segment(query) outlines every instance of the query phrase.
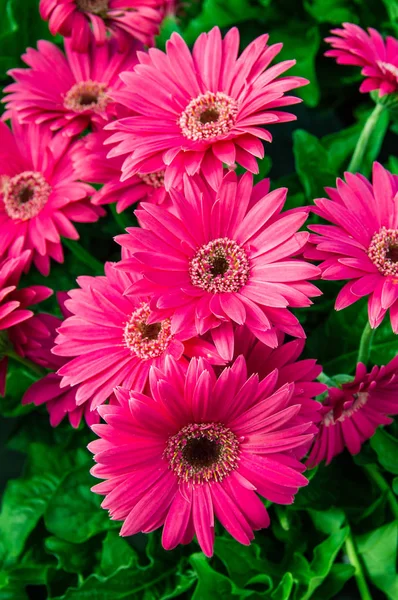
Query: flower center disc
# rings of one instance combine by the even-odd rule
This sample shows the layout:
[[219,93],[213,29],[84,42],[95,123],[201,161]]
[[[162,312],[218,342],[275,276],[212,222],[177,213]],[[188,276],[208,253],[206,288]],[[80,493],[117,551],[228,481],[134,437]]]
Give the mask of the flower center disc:
[[151,312],[148,303],[143,303],[137,310],[133,312],[129,320],[125,326],[123,335],[125,345],[137,356],[141,359],[145,360],[158,357],[166,350],[172,338],[170,320],[168,319],[158,323],[148,324],[147,320]]
[[164,170],[162,170],[157,172],[146,174],[138,174],[139,178],[146,184],[152,187],[157,189],[158,188],[164,187]]
[[87,111],[92,111],[96,113],[104,113],[110,100],[107,94],[107,87],[105,83],[89,80],[77,83],[66,93],[64,100],[64,106],[65,108],[74,112],[81,113]]
[[109,4],[109,0],[77,0],[76,4],[78,9],[83,12],[88,12],[99,16],[106,19]]
[[398,276],[398,229],[388,229],[384,227],[374,235],[368,250],[368,256],[382,274],[386,276]]
[[169,437],[163,457],[169,461],[169,467],[181,480],[195,484],[199,484],[207,482],[219,482],[237,467],[239,456],[239,443],[235,434],[221,423],[203,423],[199,424],[190,424],[181,429],[177,434]]
[[26,221],[36,216],[42,209],[47,202],[51,191],[51,187],[40,172],[26,171],[4,181],[3,189],[3,200],[6,212],[11,219]]
[[239,246],[236,242],[227,238],[220,238],[210,242],[206,245],[201,247],[193,258],[190,263],[189,270],[191,281],[194,286],[199,287],[211,293],[237,292],[246,283],[249,276],[250,268],[249,262],[245,250]]
[[183,135],[189,139],[194,140],[206,140],[219,137],[227,134],[235,124],[236,118],[238,111],[238,105],[237,101],[221,92],[214,93],[209,91],[204,94],[199,96],[191,101],[181,115],[178,122]]
[[[343,422],[347,418],[351,417],[353,414],[359,410],[367,403],[369,395],[366,391],[352,394],[353,402],[349,408],[345,409],[341,407],[341,404],[336,406],[336,407],[325,415],[323,422],[325,426],[335,425],[337,421],[338,422]],[[345,404],[346,399],[342,400]]]

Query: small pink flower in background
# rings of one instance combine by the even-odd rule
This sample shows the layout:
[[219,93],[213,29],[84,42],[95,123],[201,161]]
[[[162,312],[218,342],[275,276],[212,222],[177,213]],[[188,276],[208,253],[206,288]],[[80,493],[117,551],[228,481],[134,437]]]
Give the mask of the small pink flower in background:
[[57,356],[72,358],[57,371],[63,377],[61,386],[78,386],[76,397],[77,407],[89,401],[92,409],[96,408],[110,397],[115,387],[120,386],[142,391],[147,383],[149,371],[152,365],[162,367],[168,354],[188,365],[187,356],[205,356],[217,364],[223,363],[211,344],[193,337],[196,332],[188,327],[176,335],[172,333],[169,319],[147,324],[150,311],[147,297],[129,297],[123,294],[135,279],[115,269],[113,263],[106,263],[104,277],[79,277],[77,281],[81,289],[71,290],[65,305],[72,315],[64,321],[59,328],[53,351]]
[[131,43],[134,38],[145,44],[150,46],[154,44],[154,37],[158,32],[164,13],[165,0],[40,0],[40,13],[43,19],[49,21],[49,29],[53,35],[60,34],[71,39],[71,44],[75,51],[86,51],[93,36],[97,45],[104,45],[109,35],[115,38],[120,49],[126,49]]
[[27,250],[23,251],[20,243],[15,248],[15,256],[10,257],[0,260],[0,395],[4,395],[8,362],[6,354],[10,349],[21,357],[27,356],[30,351],[34,351],[39,346],[39,342],[47,336],[47,330],[29,308],[39,303],[46,299],[52,294],[52,290],[43,286],[31,286],[24,288],[18,288],[20,278],[30,261],[31,252]]
[[352,382],[344,384],[339,388],[329,388],[328,396],[322,407],[322,422],[308,460],[308,465],[312,467],[325,460],[328,465],[334,457],[346,448],[354,455],[359,453],[362,445],[366,440],[373,436],[378,426],[391,424],[392,420],[387,415],[398,415],[398,356],[385,366],[380,367],[374,366],[371,371],[367,374],[366,366],[360,362],[357,366],[355,378]]
[[137,174],[124,182],[120,181],[123,160],[121,157],[107,158],[107,150],[103,143],[109,136],[104,130],[90,134],[83,138],[83,142],[78,151],[74,153],[74,163],[77,175],[81,180],[97,184],[104,184],[102,188],[92,196],[93,205],[102,205],[116,203],[116,209],[119,214],[137,202],[144,201],[151,202],[155,204],[170,205],[170,198],[164,187],[164,171],[143,175]]
[[360,66],[362,75],[366,78],[361,84],[360,91],[364,93],[379,89],[380,97],[398,92],[398,40],[389,36],[384,40],[378,31],[369,28],[368,33],[358,26],[350,23],[343,23],[343,29],[335,29],[331,31],[334,37],[329,37],[324,40],[332,45],[333,49],[328,51],[324,55],[335,58],[339,64]]
[[312,235],[310,241],[316,245],[316,249],[306,251],[306,256],[323,261],[320,266],[322,270],[322,278],[329,280],[350,280],[339,293],[336,302],[336,310],[340,310],[369,295],[368,311],[370,324],[373,329],[381,323],[389,308],[393,331],[398,334],[398,177],[391,174],[378,163],[373,164],[373,184],[360,174],[345,173],[346,182],[337,179],[337,189],[327,188],[330,199],[316,199],[314,212],[333,225],[314,225],[309,228],[318,235]]
[[109,42],[99,47],[93,45],[84,53],[73,52],[70,41],[65,42],[65,54],[55,45],[47,41],[38,41],[38,51],[29,47],[21,59],[31,68],[27,69],[11,69],[8,74],[16,81],[4,89],[6,95],[3,101],[8,109],[3,118],[9,118],[11,109],[17,112],[20,121],[46,125],[53,131],[62,130],[65,135],[72,136],[79,134],[89,127],[101,127],[110,119],[117,115],[117,106],[113,98],[113,93],[124,85],[119,78],[120,72],[131,69],[137,62],[136,53],[137,47],[133,42],[124,53],[119,53],[114,43]]
[[307,80],[297,76],[277,78],[294,65],[295,61],[285,61],[268,68],[271,62],[282,48],[282,44],[267,45],[268,35],[264,35],[252,42],[238,59],[239,35],[237,28],[231,29],[222,41],[220,30],[216,27],[209,33],[203,33],[196,41],[192,54],[180,36],[174,32],[167,44],[166,54],[154,48],[147,53],[138,53],[139,63],[132,72],[121,74],[126,87],[120,94],[114,93],[115,99],[137,114],[108,125],[117,132],[108,142],[119,142],[111,151],[109,156],[128,155],[123,166],[123,180],[137,173],[148,173],[164,169],[166,190],[177,183],[185,171],[189,176],[201,171],[215,190],[222,179],[223,163],[232,166],[237,163],[253,173],[258,173],[257,159],[264,156],[263,140],[270,142],[272,137],[262,126],[269,124],[294,120],[296,116],[277,109],[300,102],[299,98],[283,95],[288,91],[306,84]]
[[[99,416],[96,410],[92,411],[89,401],[78,407],[76,400],[77,388],[68,387],[61,387],[61,376],[54,372],[52,372],[33,384],[26,392],[22,400],[23,405],[32,404],[38,406],[45,404],[50,417],[50,423],[52,427],[57,427],[66,415],[72,427],[77,428],[83,416],[89,426],[99,422]],[[67,359],[54,355],[51,351],[53,347],[57,329],[62,325],[62,320],[50,314],[41,314],[36,317],[47,329],[48,335],[41,342],[39,347],[28,356],[32,361],[49,370],[56,371],[66,363]],[[61,309],[66,319],[70,314],[64,306],[66,294],[58,294]]]
[[0,191],[0,257],[14,253],[14,245],[23,240],[22,248],[34,251],[26,265],[26,270],[32,261],[41,273],[47,275],[50,270],[50,258],[63,263],[63,252],[60,236],[71,239],[78,239],[79,235],[72,223],[77,222],[87,223],[96,221],[103,213],[103,209],[91,206],[90,195],[95,191],[91,186],[77,181],[72,162],[72,155],[81,142],[70,143],[69,139],[59,134],[53,138],[51,133],[47,128],[33,124],[21,125],[13,115],[11,132],[5,124],[0,121],[0,173],[2,184]]
[[308,433],[311,423],[297,425],[294,420],[301,410],[301,404],[288,406],[294,390],[293,384],[276,388],[275,376],[269,376],[259,383],[257,374],[248,378],[244,357],[239,357],[231,368],[226,368],[217,379],[210,365],[204,359],[192,359],[187,372],[170,357],[166,360],[162,371],[153,367],[150,374],[150,391],[148,396],[120,388],[116,392],[120,405],[104,405],[98,410],[107,423],[92,427],[100,438],[89,445],[97,463],[92,470],[93,476],[107,480],[95,486],[92,490],[106,496],[102,504],[114,519],[124,521],[120,534],[126,536],[141,532],[148,533],[164,525],[162,542],[165,549],[171,549],[182,543],[190,543],[194,534],[207,557],[213,554],[215,516],[236,540],[247,546],[254,537],[253,531],[269,526],[269,515],[257,494],[277,504],[291,504],[299,487],[308,484],[302,473],[304,466],[291,454],[293,450],[313,439]]
[[142,229],[133,228],[115,239],[133,255],[119,263],[117,267],[130,272],[142,273],[143,278],[135,282],[125,293],[151,295],[152,321],[171,318],[171,332],[175,333],[188,326],[201,335],[210,330],[218,351],[227,361],[232,359],[234,337],[232,323],[245,324],[255,336],[269,346],[275,347],[278,343],[276,327],[294,336],[306,337],[298,321],[286,308],[311,305],[310,297],[320,295],[319,289],[306,280],[318,277],[321,271],[312,264],[295,258],[307,242],[309,233],[298,231],[307,219],[307,210],[280,213],[284,205],[287,189],[281,189],[268,193],[268,182],[263,182],[252,188],[252,175],[246,174],[239,180],[234,172],[230,172],[224,178],[218,193],[202,184],[200,179],[185,178],[184,194],[172,189],[173,213],[145,202],[136,213]]

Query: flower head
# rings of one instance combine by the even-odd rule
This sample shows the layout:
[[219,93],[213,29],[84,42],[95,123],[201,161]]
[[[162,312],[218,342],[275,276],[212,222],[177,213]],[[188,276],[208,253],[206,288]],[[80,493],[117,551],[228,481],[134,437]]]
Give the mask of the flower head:
[[24,288],[19,288],[19,280],[30,260],[31,251],[27,250],[23,251],[20,242],[14,247],[16,255],[0,260],[0,395],[4,395],[8,361],[7,356],[10,351],[23,357],[28,355],[36,349],[47,335],[47,330],[42,324],[39,318],[34,316],[31,306],[35,305],[46,299],[52,294],[52,290],[46,287],[38,285]]
[[118,52],[116,45],[111,40],[99,47],[92,44],[83,54],[72,50],[70,40],[65,42],[65,54],[55,45],[47,41],[39,41],[37,50],[29,48],[21,59],[31,68],[25,69],[12,69],[9,73],[16,81],[4,89],[6,94],[4,101],[8,110],[4,115],[9,118],[11,110],[17,111],[19,120],[23,122],[33,122],[46,125],[53,131],[62,130],[65,135],[73,136],[92,126],[100,128],[111,118],[117,115],[117,106],[114,100],[114,92],[124,85],[118,76],[121,72],[132,68],[137,63],[136,48],[133,42],[125,52]]
[[350,280],[341,290],[336,301],[336,309],[340,310],[369,295],[368,309],[370,325],[373,329],[380,324],[389,308],[393,331],[398,334],[398,177],[391,174],[378,163],[373,164],[373,184],[360,174],[345,173],[346,182],[337,180],[337,189],[326,189],[331,199],[317,199],[315,212],[333,225],[315,225],[310,228],[318,235],[312,235],[310,239],[316,246],[316,250],[309,250],[307,255],[312,258],[323,260],[321,266],[323,279],[339,280],[344,279]]
[[268,193],[268,182],[263,182],[252,188],[252,176],[246,173],[239,181],[233,172],[226,175],[218,192],[214,192],[199,179],[185,178],[184,193],[172,190],[173,214],[165,209],[148,204],[142,204],[141,209],[136,211],[142,229],[127,229],[128,233],[117,237],[117,241],[133,255],[120,263],[117,268],[142,274],[143,278],[136,281],[126,292],[130,294],[148,294],[154,297],[151,302],[152,319],[170,318],[173,333],[188,325],[201,335],[210,330],[220,354],[229,361],[233,354],[233,331],[231,323],[246,324],[252,333],[266,344],[275,347],[278,343],[275,327],[293,336],[306,337],[298,321],[287,309],[288,306],[300,307],[312,304],[309,297],[320,294],[317,288],[306,280],[317,277],[320,272],[314,265],[294,258],[307,243],[308,233],[297,231],[307,219],[307,210],[280,213],[285,201],[286,189],[281,189]]
[[107,127],[118,132],[107,141],[119,143],[111,150],[110,156],[129,154],[123,165],[123,180],[135,174],[164,170],[166,190],[179,181],[184,171],[190,175],[202,171],[212,187],[216,190],[222,178],[223,163],[232,166],[237,163],[253,173],[259,172],[256,159],[264,156],[263,140],[270,142],[272,138],[269,132],[260,127],[267,124],[293,120],[296,116],[277,109],[300,102],[299,98],[283,95],[288,91],[306,84],[308,80],[293,76],[277,78],[294,65],[296,61],[285,61],[268,68],[271,62],[282,48],[282,44],[267,46],[268,34],[252,41],[238,59],[239,34],[236,28],[230,30],[222,41],[220,29],[216,27],[209,33],[203,33],[195,43],[192,54],[180,36],[174,32],[167,44],[166,53],[151,48],[148,54],[138,53],[139,63],[131,73],[121,74],[126,86],[121,93],[116,93],[115,98],[135,114],[111,124]]
[[49,21],[49,28],[53,35],[60,34],[71,39],[71,44],[74,50],[82,52],[87,50],[93,36],[97,45],[104,45],[110,35],[115,39],[119,48],[123,50],[135,39],[146,45],[152,46],[164,14],[165,0],[40,0],[40,13],[43,19]]
[[195,534],[204,553],[211,557],[213,550],[215,517],[239,543],[248,545],[254,536],[253,531],[269,526],[269,516],[258,494],[275,503],[291,504],[299,487],[306,485],[302,464],[293,456],[292,451],[312,439],[309,422],[297,425],[295,418],[301,411],[301,404],[289,405],[293,391],[293,385],[276,386],[277,376],[273,373],[260,382],[256,374],[248,378],[244,358],[240,357],[217,378],[211,366],[203,359],[192,359],[187,372],[169,356],[162,370],[152,367],[150,375],[150,389],[147,395],[119,388],[116,392],[120,405],[100,407],[99,412],[106,422],[92,428],[101,437],[88,446],[95,455],[96,464],[92,470],[93,475],[106,481],[95,486],[92,490],[106,496],[102,504],[114,519],[124,521],[120,535],[152,531],[164,525],[162,542],[165,549],[171,549],[182,543],[189,543]]
[[388,36],[385,41],[377,30],[369,28],[368,33],[355,24],[345,23],[342,29],[332,30],[333,37],[326,38],[326,42],[330,43],[333,49],[326,52],[326,56],[334,57],[339,64],[362,66],[362,75],[366,78],[361,85],[360,91],[365,93],[378,89],[380,97],[398,92],[398,39]]
[[[55,372],[51,372],[33,384],[26,392],[22,400],[23,405],[32,404],[36,406],[45,405],[50,417],[50,423],[52,427],[57,427],[66,415],[72,427],[77,428],[80,424],[83,415],[86,422],[89,426],[99,422],[99,416],[96,410],[91,410],[90,401],[77,406],[76,397],[77,388],[69,386],[61,387],[61,376]],[[57,330],[62,323],[61,319],[49,314],[41,314],[36,317],[47,330],[49,335],[40,339],[40,343],[29,356],[32,361],[52,371],[57,371],[69,360],[52,353]],[[59,303],[65,319],[70,314],[64,306],[64,297]]]
[[13,254],[14,245],[23,239],[22,248],[32,250],[26,269],[32,260],[41,273],[48,274],[50,269],[50,258],[63,263],[61,236],[71,239],[78,239],[79,235],[72,222],[95,222],[103,213],[103,209],[91,206],[90,197],[94,190],[91,186],[79,182],[73,166],[72,156],[82,142],[71,143],[69,139],[59,134],[53,138],[48,128],[34,124],[22,125],[14,117],[12,133],[5,124],[0,121],[0,173],[2,184],[0,191],[0,256]]
[[357,364],[356,374],[353,381],[342,385],[341,388],[330,388],[326,399],[322,407],[322,420],[319,430],[307,463],[312,467],[325,460],[328,465],[334,457],[346,448],[354,455],[360,452],[361,445],[374,434],[378,426],[391,424],[392,420],[387,415],[398,415],[398,356],[385,366],[379,367],[375,366],[368,374],[365,365],[361,363]]
[[92,196],[93,205],[100,205],[116,203],[116,211],[120,213],[140,201],[151,202],[155,204],[170,205],[170,198],[164,187],[164,172],[162,171],[143,175],[139,174],[133,176],[124,182],[120,182],[121,169],[123,161],[122,157],[107,158],[107,151],[103,141],[109,137],[102,129],[101,131],[89,134],[83,138],[83,142],[78,151],[74,153],[74,165],[79,179],[92,183],[104,184],[102,188]]
[[142,391],[146,385],[151,365],[161,367],[169,354],[187,366],[188,362],[184,357],[194,355],[205,356],[219,364],[223,362],[210,343],[193,338],[196,332],[188,327],[178,334],[171,333],[170,319],[164,319],[157,322],[148,322],[150,316],[149,299],[145,296],[131,298],[123,294],[135,279],[115,269],[112,263],[106,263],[104,277],[79,277],[78,282],[80,289],[69,291],[65,306],[71,314],[58,329],[58,335],[55,340],[56,345],[53,351],[57,356],[70,358],[58,371],[62,378],[61,386],[78,386],[76,397],[77,407],[89,401],[92,410],[107,400],[117,386],[125,386],[131,389]]

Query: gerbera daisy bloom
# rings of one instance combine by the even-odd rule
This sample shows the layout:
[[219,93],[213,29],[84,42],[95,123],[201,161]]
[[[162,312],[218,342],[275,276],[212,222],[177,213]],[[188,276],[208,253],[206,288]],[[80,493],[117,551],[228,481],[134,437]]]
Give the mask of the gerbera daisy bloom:
[[311,305],[309,297],[319,295],[319,290],[307,280],[318,277],[321,272],[315,265],[292,257],[300,253],[307,242],[309,233],[297,231],[307,219],[308,210],[290,211],[280,214],[285,202],[287,189],[279,189],[267,194],[269,182],[252,187],[252,176],[248,172],[239,180],[234,172],[229,172],[224,178],[218,193],[191,178],[184,178],[184,194],[173,189],[170,193],[173,201],[173,214],[162,208],[144,202],[136,213],[142,229],[132,228],[115,240],[134,255],[118,263],[118,268],[141,273],[144,277],[137,281],[126,291],[130,294],[146,294],[151,296],[152,320],[170,318],[172,334],[178,332],[182,326],[194,327],[200,336],[210,330],[220,354],[228,361],[233,357],[233,323],[246,325],[255,336],[266,344],[275,347],[278,341],[274,325],[293,336],[306,337],[297,319],[287,310],[287,306],[298,307]]
[[[277,375],[276,386],[280,387],[286,384],[294,384],[294,390],[289,404],[300,404],[302,408],[297,417],[300,423],[312,421],[314,424],[308,431],[316,433],[317,429],[316,424],[320,419],[319,412],[321,408],[321,404],[313,399],[326,390],[326,385],[315,380],[322,371],[322,367],[313,359],[304,359],[298,360],[304,349],[305,340],[299,339],[284,343],[284,334],[278,333],[278,348],[272,349],[260,342],[245,326],[237,326],[235,330],[235,349],[234,356],[236,357],[242,354],[245,358],[249,375],[258,374],[260,381],[275,371]],[[302,457],[306,452],[305,445],[299,448]]]
[[163,19],[165,0],[40,0],[40,13],[43,19],[49,21],[50,32],[54,35],[58,33],[70,39],[73,50],[85,52],[93,35],[96,45],[103,45],[109,36],[115,37],[120,49],[126,49],[134,38],[147,45],[153,46],[154,42],[154,36],[158,33],[160,24]]
[[92,470],[93,476],[107,480],[93,487],[93,491],[106,496],[102,504],[110,513],[112,519],[124,521],[121,536],[150,532],[164,525],[162,542],[165,549],[171,549],[182,543],[189,543],[195,534],[204,553],[209,557],[213,553],[215,517],[236,540],[247,546],[254,537],[253,532],[270,525],[267,510],[257,494],[277,504],[291,504],[299,488],[308,482],[302,474],[303,466],[291,452],[312,438],[307,432],[312,423],[297,425],[294,420],[301,409],[300,403],[289,407],[294,385],[275,388],[276,378],[273,373],[260,383],[256,374],[248,378],[244,357],[238,358],[231,368],[226,368],[217,379],[210,365],[203,359],[192,359],[187,372],[170,357],[165,362],[163,372],[153,366],[150,376],[150,392],[146,395],[120,388],[115,391],[120,405],[99,407],[99,411],[106,423],[92,427],[101,438],[88,445],[97,463]]
[[84,53],[73,52],[70,41],[65,42],[65,54],[55,45],[47,41],[38,41],[38,50],[28,48],[22,59],[31,69],[11,69],[8,74],[16,81],[5,88],[6,95],[3,101],[8,109],[3,118],[10,118],[10,110],[17,111],[19,120],[26,122],[44,123],[53,131],[61,129],[65,135],[74,136],[92,126],[101,127],[112,117],[117,116],[117,106],[113,98],[114,92],[124,85],[119,77],[120,72],[131,69],[137,62],[135,45],[131,44],[126,52],[120,53],[114,43],[109,42],[99,47],[93,45]]
[[[66,415],[72,427],[77,428],[83,416],[89,426],[99,422],[99,416],[97,410],[91,410],[90,401],[77,406],[76,397],[77,389],[69,386],[61,387],[61,376],[55,372],[51,372],[31,386],[24,395],[22,405],[32,404],[38,406],[45,404],[50,417],[50,423],[52,427],[57,427]],[[57,329],[62,325],[62,320],[48,314],[42,314],[36,317],[48,329],[48,334],[41,342],[29,358],[38,364],[52,371],[56,371],[64,365],[68,359],[54,355],[51,351],[53,347]],[[65,318],[70,314],[64,307],[63,300],[59,303]]]
[[339,64],[360,66],[362,75],[366,78],[361,84],[360,91],[364,93],[379,89],[380,97],[398,92],[398,39],[388,36],[385,41],[377,30],[369,28],[367,33],[357,25],[349,23],[343,23],[343,29],[335,29],[330,32],[334,35],[325,39],[334,48],[325,53],[326,56],[334,57]]
[[0,177],[1,181],[0,194],[0,256],[13,253],[13,245],[23,237],[22,249],[32,249],[31,259],[42,274],[47,275],[50,269],[50,257],[62,264],[63,256],[61,237],[77,240],[80,236],[71,222],[95,222],[103,213],[103,209],[91,205],[90,196],[95,190],[89,185],[78,182],[72,163],[72,154],[81,142],[70,143],[69,139],[59,134],[53,138],[48,128],[33,124],[21,125],[16,118],[12,118],[12,133],[5,124],[0,121]]
[[9,354],[16,354],[22,357],[26,356],[32,348],[38,347],[37,340],[47,336],[47,330],[35,316],[30,307],[46,299],[52,294],[52,290],[43,286],[31,286],[22,289],[18,287],[20,278],[30,260],[31,251],[27,250],[22,251],[20,245],[15,249],[19,255],[6,258],[0,261],[0,395],[4,395]]
[[165,185],[168,190],[185,173],[192,175],[201,170],[215,190],[222,179],[223,163],[232,166],[237,163],[253,173],[258,173],[257,159],[265,156],[262,140],[271,141],[271,133],[259,126],[293,120],[296,116],[276,109],[300,102],[298,98],[284,95],[287,91],[309,83],[305,79],[292,76],[276,79],[296,63],[292,59],[267,68],[282,48],[282,44],[267,46],[268,35],[264,35],[249,44],[238,60],[239,34],[236,28],[231,29],[222,41],[220,29],[216,27],[209,33],[202,33],[195,43],[192,54],[181,37],[173,32],[165,53],[151,48],[148,53],[138,53],[139,63],[133,71],[120,75],[127,87],[120,93],[114,93],[115,99],[136,114],[106,126],[118,132],[109,138],[109,143],[118,142],[118,146],[112,149],[109,156],[128,154],[123,166],[123,180],[139,172],[146,173],[165,169]]
[[79,386],[76,395],[76,400],[78,407],[90,400],[92,410],[107,400],[118,385],[142,391],[147,381],[151,365],[162,367],[168,354],[188,364],[184,356],[198,355],[207,357],[219,365],[223,362],[211,344],[193,337],[196,333],[187,327],[177,335],[172,333],[169,319],[148,323],[150,312],[148,298],[144,296],[131,298],[123,294],[135,279],[115,269],[112,263],[106,263],[104,277],[81,277],[77,280],[80,288],[69,292],[69,298],[64,304],[72,314],[59,328],[54,353],[61,357],[74,357],[58,370],[58,374],[62,376],[62,386]]
[[107,150],[103,142],[109,136],[103,131],[90,134],[83,138],[83,143],[78,151],[74,153],[74,165],[79,178],[84,181],[97,184],[106,184],[92,196],[92,204],[101,205],[115,203],[117,212],[121,212],[140,201],[145,201],[157,204],[170,204],[170,198],[164,187],[164,171],[142,175],[138,174],[124,182],[120,181],[123,160],[121,157],[107,158]]
[[319,235],[312,235],[310,239],[316,246],[316,250],[310,250],[305,254],[311,258],[323,260],[321,266],[323,279],[334,280],[350,280],[341,290],[336,301],[336,310],[340,310],[354,303],[362,297],[369,295],[368,311],[370,324],[373,329],[380,324],[389,308],[393,331],[398,334],[398,177],[391,174],[378,163],[374,163],[372,184],[361,174],[345,173],[346,182],[337,179],[337,189],[331,188],[326,189],[331,199],[316,199],[314,211],[333,225],[316,225],[309,227]]
[[352,455],[358,454],[363,443],[373,435],[379,426],[391,424],[392,420],[387,415],[398,415],[398,356],[385,366],[379,367],[375,365],[369,374],[364,363],[358,363],[354,380],[344,384],[339,388],[330,388],[326,399],[322,407],[322,420],[319,431],[308,460],[308,465],[312,467],[325,460],[328,465],[333,458],[347,448]]

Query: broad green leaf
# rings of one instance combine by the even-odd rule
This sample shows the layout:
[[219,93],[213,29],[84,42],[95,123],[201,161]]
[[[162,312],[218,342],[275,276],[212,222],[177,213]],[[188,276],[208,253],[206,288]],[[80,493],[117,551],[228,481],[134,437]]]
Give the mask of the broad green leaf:
[[394,156],[390,156],[387,164],[387,168],[391,171],[390,172],[396,175],[398,175],[398,157]]
[[315,198],[324,196],[324,186],[335,186],[336,173],[330,163],[328,153],[317,138],[304,130],[299,129],[293,132],[293,148],[296,165],[296,169],[307,198],[310,202]]
[[208,559],[201,553],[191,554],[190,561],[197,575],[198,581],[192,600],[203,600],[207,598],[219,597],[225,599],[235,596],[242,598],[248,597],[252,595],[252,591],[240,589],[228,578],[212,569],[209,564]]
[[397,558],[398,534],[398,520],[365,534],[356,537],[358,551],[367,569],[370,578],[374,585],[384,592],[390,600],[395,600],[398,596],[398,576],[396,568]]
[[398,495],[398,477],[395,477],[393,480],[392,487],[395,494]]
[[349,0],[304,0],[304,7],[310,15],[320,23],[330,23],[338,25],[344,22],[356,23],[358,19],[353,9],[352,4]]
[[275,589],[270,596],[271,600],[288,600],[291,596],[292,591],[294,582],[292,574],[290,572],[286,572],[278,585]]
[[0,397],[0,415],[7,417],[16,417],[31,413],[36,408],[32,405],[22,406],[21,400],[25,392],[39,377],[26,368],[17,363],[13,359],[9,359],[9,363],[7,372],[6,387],[6,394],[4,397]]
[[173,32],[182,33],[180,28],[174,15],[169,15],[163,20],[159,34],[156,38],[156,47],[164,51],[166,44],[167,40],[170,38]]
[[391,23],[391,25],[397,36],[398,34],[398,4],[397,0],[383,0],[383,1]]
[[322,511],[311,509],[310,508],[309,513],[313,521],[316,528],[320,531],[325,534],[330,534],[335,532],[339,530],[343,524],[345,520],[345,515],[342,510],[337,508],[332,507],[328,510]]
[[371,447],[374,449],[377,454],[379,462],[385,469],[394,474],[398,474],[398,440],[383,429],[379,428],[370,440]]
[[93,545],[88,542],[84,544],[74,544],[70,542],[67,542],[56,537],[49,537],[45,539],[45,548],[48,553],[54,555],[58,562],[58,568],[70,573],[77,573],[77,574],[85,572],[92,562],[95,551]]
[[44,517],[47,529],[54,535],[65,541],[75,543],[82,543],[99,533],[115,527],[120,527],[119,523],[110,520],[107,512],[100,508],[101,499],[89,489],[97,482],[89,473],[88,467],[84,465],[69,473],[64,479],[49,503]]
[[311,596],[311,600],[328,600],[339,597],[337,595],[341,590],[349,579],[354,576],[355,568],[349,564],[345,564],[335,563],[331,568],[329,574],[324,581],[315,591]]
[[100,566],[101,574],[108,576],[112,575],[121,567],[130,567],[137,564],[138,558],[136,553],[126,540],[119,536],[117,532],[109,531],[104,539],[103,543]]

